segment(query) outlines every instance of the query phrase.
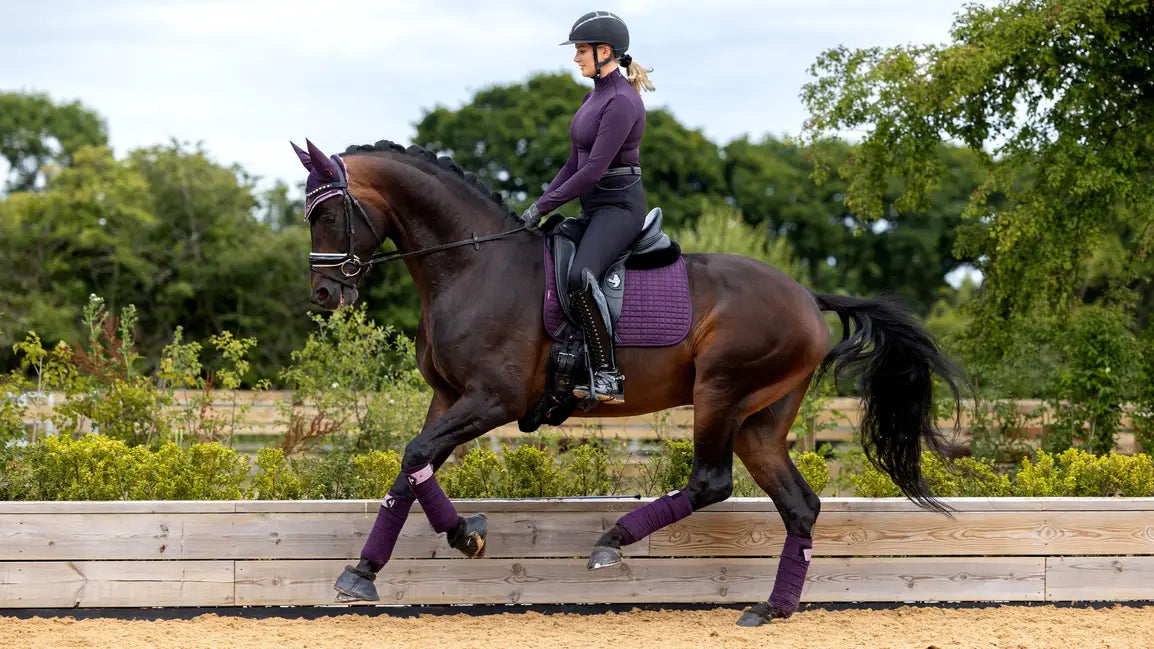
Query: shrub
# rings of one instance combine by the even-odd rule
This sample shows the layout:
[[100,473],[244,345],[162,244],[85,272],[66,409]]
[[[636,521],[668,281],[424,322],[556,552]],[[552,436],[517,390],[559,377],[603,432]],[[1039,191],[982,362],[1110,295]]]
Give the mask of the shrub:
[[1115,308],[1094,305],[1083,307],[1075,317],[1061,339],[1065,363],[1061,366],[1054,383],[1056,423],[1053,433],[1043,446],[1052,452],[1064,450],[1078,440],[1083,441],[1086,448],[1096,453],[1105,454],[1114,449],[1122,415],[1122,404],[1134,395],[1133,387],[1140,374],[1141,349],[1124,314]]
[[563,490],[566,495],[605,495],[610,493],[612,482],[609,470],[609,456],[604,446],[596,443],[585,443],[570,449],[562,458],[562,468],[564,485]]
[[286,459],[284,451],[279,448],[262,448],[258,452],[255,464],[256,470],[250,489],[250,496],[255,499],[266,500],[288,500],[304,498],[308,492],[303,475]]
[[439,481],[450,498],[502,498],[505,492],[506,469],[500,458],[490,450],[479,447],[475,447],[466,453],[459,464],[439,473]]
[[523,445],[511,450],[507,445],[502,447],[506,471],[506,486],[505,496],[515,498],[532,498],[555,497],[560,495],[564,484],[562,473],[556,464],[553,455],[546,450],[530,445]]
[[[311,425],[310,429],[332,435],[333,442],[344,444],[343,432],[350,435],[350,450],[400,450],[406,442],[419,432],[424,423],[431,394],[416,368],[413,341],[391,328],[373,323],[363,302],[356,306],[339,310],[328,315],[311,314],[319,328],[311,334],[303,348],[292,353],[292,365],[281,372],[280,377],[295,393],[294,398],[300,403],[310,402],[317,410],[320,420],[331,425]],[[289,424],[293,424],[293,403],[282,408],[281,417]],[[295,445],[290,451],[301,450]]]
[[401,469],[399,456],[394,450],[374,450],[366,453],[356,455],[352,458],[351,467],[353,475],[352,493],[354,498],[371,499],[383,498],[396,481]]
[[819,454],[812,452],[806,452],[797,456],[794,461],[799,472],[813,491],[819,495],[827,487],[830,481],[830,473],[825,459]]

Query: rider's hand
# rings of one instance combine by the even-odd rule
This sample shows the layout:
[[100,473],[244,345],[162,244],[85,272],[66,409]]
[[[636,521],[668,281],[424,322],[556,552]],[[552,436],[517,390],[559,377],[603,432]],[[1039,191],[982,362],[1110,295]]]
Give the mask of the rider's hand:
[[538,229],[540,216],[541,216],[535,203],[529,206],[521,215],[520,219],[525,225],[527,229],[532,230]]

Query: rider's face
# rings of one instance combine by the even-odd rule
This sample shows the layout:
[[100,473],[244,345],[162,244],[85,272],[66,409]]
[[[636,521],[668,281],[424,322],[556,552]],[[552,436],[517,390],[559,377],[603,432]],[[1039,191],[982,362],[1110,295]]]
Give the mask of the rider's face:
[[[589,78],[593,78],[596,74],[596,67],[593,60],[593,46],[584,43],[580,43],[575,46],[576,52],[573,60],[578,66],[583,76]],[[607,46],[601,44],[598,48],[598,55],[599,61],[603,62],[607,60],[611,57],[611,49]]]

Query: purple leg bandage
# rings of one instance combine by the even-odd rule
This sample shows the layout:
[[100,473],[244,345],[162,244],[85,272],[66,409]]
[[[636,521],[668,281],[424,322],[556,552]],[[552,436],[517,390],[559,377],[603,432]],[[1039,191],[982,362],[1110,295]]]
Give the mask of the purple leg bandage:
[[797,610],[809,565],[812,551],[812,540],[788,535],[780,558],[773,590],[768,603],[786,615],[791,614]]
[[426,514],[431,525],[436,532],[441,533],[454,529],[458,522],[459,516],[455,508],[435,479],[431,465],[427,465],[414,469],[407,469],[403,471],[411,488]]
[[689,498],[679,491],[675,491],[632,511],[621,518],[616,523],[623,533],[622,545],[629,545],[642,539],[655,531],[689,516],[693,511]]
[[387,562],[390,558],[409,512],[414,499],[407,497],[402,497],[389,493],[383,500],[372,529],[361,553],[361,558],[368,560],[372,565],[375,571],[379,571]]

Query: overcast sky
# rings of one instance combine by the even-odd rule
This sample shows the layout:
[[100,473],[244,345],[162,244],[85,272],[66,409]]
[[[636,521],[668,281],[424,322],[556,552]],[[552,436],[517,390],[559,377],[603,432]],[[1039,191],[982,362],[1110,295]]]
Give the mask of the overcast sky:
[[106,117],[115,153],[170,140],[201,141],[218,163],[236,163],[267,180],[281,178],[295,185],[304,174],[287,142],[308,137],[330,153],[352,144],[387,139],[409,144],[423,112],[437,105],[460,106],[478,89],[494,84],[522,82],[537,71],[573,71],[571,47],[559,47],[576,17],[592,8],[615,11],[630,25],[633,57],[650,68],[657,92],[645,96],[649,107],[664,106],[688,126],[699,128],[720,144],[746,133],[751,136],[797,134],[806,115],[798,95],[814,57],[827,48],[943,42],[961,2],[932,0],[622,0],[592,4],[506,0],[335,0],[307,2],[292,0],[40,0],[36,2],[0,0],[0,90],[46,91],[56,100],[79,99]]

